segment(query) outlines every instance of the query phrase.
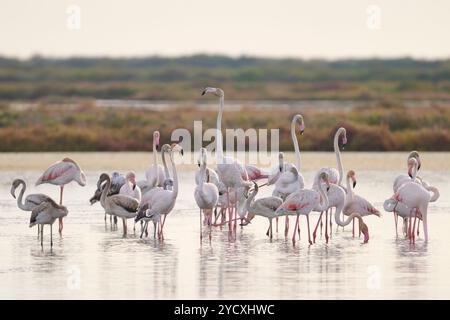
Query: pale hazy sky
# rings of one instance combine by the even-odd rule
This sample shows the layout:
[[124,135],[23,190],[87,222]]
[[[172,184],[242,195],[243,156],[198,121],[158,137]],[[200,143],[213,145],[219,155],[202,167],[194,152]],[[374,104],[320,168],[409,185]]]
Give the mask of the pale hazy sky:
[[[380,1],[354,0],[270,0],[69,0],[0,0],[0,55],[27,57],[34,54],[57,56],[87,55],[104,56],[182,55],[196,53],[213,53],[233,55],[284,56],[307,58],[379,57],[411,56],[422,58],[435,58],[450,57],[450,0],[384,0]],[[81,30],[71,30],[67,25],[68,15],[65,10],[73,3],[81,8]],[[380,20],[366,12],[369,5],[377,5],[381,10]]]

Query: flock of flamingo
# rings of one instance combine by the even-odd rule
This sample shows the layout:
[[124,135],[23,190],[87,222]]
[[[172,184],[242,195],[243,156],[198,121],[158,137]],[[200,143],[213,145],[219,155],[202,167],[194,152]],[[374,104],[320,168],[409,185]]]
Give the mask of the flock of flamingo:
[[[212,228],[228,226],[228,240],[236,239],[237,225],[248,226],[256,215],[268,218],[269,224],[266,235],[272,239],[274,218],[278,232],[279,218],[284,216],[285,222],[284,234],[288,237],[290,216],[296,217],[292,238],[293,246],[296,242],[296,235],[300,236],[299,217],[306,216],[309,243],[314,244],[319,226],[321,231],[325,226],[325,240],[327,244],[332,233],[333,207],[335,224],[342,227],[352,224],[352,233],[355,238],[355,218],[358,222],[359,236],[363,235],[364,243],[369,242],[369,230],[364,220],[367,216],[374,215],[380,217],[380,212],[367,200],[355,193],[356,173],[350,169],[345,176],[340,152],[340,144],[345,145],[347,141],[346,128],[340,127],[334,135],[334,148],[338,168],[323,167],[316,172],[311,189],[306,188],[301,171],[300,151],[296,129],[298,123],[300,135],[305,129],[305,122],[301,114],[294,115],[291,124],[291,134],[295,152],[296,164],[285,162],[283,153],[279,152],[279,161],[275,167],[266,169],[251,165],[244,165],[235,158],[224,155],[221,126],[224,107],[224,91],[219,88],[206,87],[201,95],[211,94],[219,97],[219,110],[217,119],[216,168],[208,168],[208,151],[204,148],[199,149],[198,170],[195,175],[194,197],[200,211],[200,242],[204,234],[203,227],[207,227],[210,241]],[[111,226],[117,227],[117,219],[121,217],[123,224],[123,235],[127,235],[127,220],[132,219],[141,225],[141,238],[148,235],[148,222],[152,221],[154,237],[163,240],[163,232],[167,215],[173,210],[178,196],[179,184],[174,155],[183,155],[183,148],[178,144],[164,144],[160,149],[163,166],[159,165],[157,155],[160,143],[160,134],[156,130],[153,134],[153,162],[146,171],[144,180],[138,181],[134,172],[129,172],[125,175],[115,172],[111,175],[102,172],[98,180],[96,189],[90,203],[100,202],[105,211],[105,223],[109,214]],[[384,211],[393,213],[397,237],[398,216],[403,218],[403,234],[413,243],[419,231],[419,222],[423,222],[424,240],[428,241],[428,204],[439,199],[439,190],[417,176],[422,164],[418,151],[412,151],[407,158],[407,174],[399,175],[393,182],[393,195],[383,203]],[[26,188],[25,180],[15,179],[12,183],[11,194],[16,199],[16,189],[21,186],[17,201],[18,208],[31,212],[30,227],[36,226],[43,246],[43,225],[50,225],[50,242],[53,246],[52,225],[58,219],[60,236],[63,230],[63,218],[69,214],[63,203],[64,186],[74,180],[81,186],[86,186],[86,176],[78,164],[71,159],[65,158],[49,167],[37,181],[36,185],[47,183],[60,186],[60,198],[58,203],[45,194],[30,194],[23,199]],[[309,215],[312,211],[321,212],[311,237]],[[273,186],[272,196],[257,198],[258,192],[264,186]],[[167,155],[171,163],[172,177],[166,161]],[[258,185],[259,180],[267,180],[264,184]]]

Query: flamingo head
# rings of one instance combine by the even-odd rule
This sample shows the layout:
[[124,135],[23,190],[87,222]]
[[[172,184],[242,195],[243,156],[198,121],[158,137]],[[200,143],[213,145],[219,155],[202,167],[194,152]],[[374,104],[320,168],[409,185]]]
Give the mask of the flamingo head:
[[133,191],[136,187],[136,176],[134,172],[132,171],[131,171],[126,174],[126,179],[130,182],[131,182],[133,186]]
[[222,89],[218,88],[210,87],[206,87],[202,92],[201,96],[202,95],[203,96],[209,93],[214,95],[218,97],[224,97],[224,91]]
[[248,213],[247,216],[242,218],[243,221],[242,222],[240,225],[241,226],[245,226],[251,223],[251,221],[255,216],[255,214],[253,213]]
[[76,180],[80,186],[85,186],[86,184],[86,177],[84,172],[82,171],[80,171],[80,175],[79,176],[77,180],[76,178]]
[[148,209],[148,204],[147,204],[143,205],[143,206],[139,208],[137,215],[135,218],[135,222],[138,222],[145,217]]
[[327,192],[328,192],[330,188],[329,175],[324,171],[322,171],[319,176],[319,180],[324,182],[326,184],[327,188]]
[[11,189],[10,191],[12,196],[15,198],[16,198],[15,193],[16,188],[23,182],[19,179],[15,179],[12,184]]
[[418,161],[413,157],[412,157],[408,159],[408,175],[411,177],[409,178],[413,178],[415,173],[418,169]]
[[369,239],[369,231],[367,226],[363,221],[361,218],[359,221],[359,225],[362,235],[363,233],[364,238],[363,243],[368,243]]
[[300,133],[302,136],[304,133],[305,129],[305,125],[303,119],[304,118],[301,118]]
[[202,163],[206,163],[206,148],[203,148],[203,146],[200,150],[199,157],[198,155],[197,163],[198,167],[200,167]]
[[413,151],[412,150],[408,156],[408,161],[410,158],[414,158],[416,159],[418,164],[417,166],[417,170],[420,170],[421,166],[421,162],[420,157],[418,151],[414,151],[416,150]]
[[347,140],[346,129],[342,127],[340,128],[343,132],[342,139],[342,143],[344,149],[344,147],[347,143]]
[[157,151],[158,149],[159,151],[160,139],[160,132],[158,131],[154,131],[153,134],[153,143]]
[[171,151],[174,152],[179,152],[182,156],[184,155],[184,151],[182,147],[180,147],[182,146],[176,143],[172,143],[171,147]]
[[100,186],[104,181],[108,181],[109,180],[110,182],[110,178],[108,174],[106,173],[102,173],[99,178],[98,183]]
[[283,152],[279,152],[279,172],[283,172],[284,164],[284,154]]
[[353,188],[357,187],[356,186],[356,181],[357,183],[356,176],[356,175],[354,171],[353,170],[349,170],[351,171],[348,171],[347,177],[352,180],[353,184]]
[[168,190],[173,187],[174,183],[173,179],[172,178],[168,178],[163,181],[163,188],[164,190]]

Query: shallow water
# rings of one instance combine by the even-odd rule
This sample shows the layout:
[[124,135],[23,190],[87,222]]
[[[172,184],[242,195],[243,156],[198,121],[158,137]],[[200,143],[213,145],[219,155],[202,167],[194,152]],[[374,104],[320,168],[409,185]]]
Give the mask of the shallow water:
[[[429,207],[429,242],[425,244],[421,235],[414,246],[402,238],[396,239],[392,214],[385,212],[381,218],[371,217],[366,218],[371,237],[368,244],[362,245],[360,239],[351,237],[351,227],[337,231],[334,224],[332,238],[328,246],[320,235],[313,246],[307,244],[306,219],[301,217],[301,239],[294,248],[291,243],[292,223],[289,238],[285,239],[282,230],[285,224],[280,224],[280,231],[271,242],[265,235],[268,220],[258,217],[242,230],[238,229],[237,241],[228,242],[226,228],[213,230],[211,243],[205,238],[201,246],[199,239],[198,213],[193,198],[193,182],[194,166],[183,165],[179,197],[174,210],[166,220],[164,243],[149,237],[142,240],[132,233],[132,222],[128,222],[131,234],[123,238],[120,222],[119,230],[111,231],[108,220],[106,227],[102,210],[98,204],[90,206],[88,202],[101,169],[134,167],[139,177],[143,177],[144,162],[152,158],[147,154],[120,153],[116,154],[71,154],[85,169],[88,179],[86,188],[73,183],[66,187],[64,194],[69,213],[65,221],[63,239],[57,235],[57,223],[54,229],[54,248],[50,251],[48,227],[44,231],[44,250],[39,245],[36,228],[28,229],[29,213],[19,210],[9,192],[11,180],[16,177],[22,177],[28,182],[29,192],[44,192],[57,199],[59,188],[51,185],[33,186],[41,171],[54,161],[61,159],[61,154],[2,154],[0,160],[0,284],[0,298],[81,299],[101,298],[140,299],[339,299],[356,298],[393,299],[411,299],[450,298],[450,278],[447,273],[450,263],[448,228],[450,224],[450,187],[448,183],[450,154],[422,154],[424,168],[420,176],[440,189],[441,198]],[[344,153],[344,166],[357,169],[358,184],[355,192],[365,197],[381,209],[383,200],[392,194],[392,181],[396,175],[403,172],[405,153],[371,154]],[[333,166],[335,162],[333,153],[305,153],[303,157],[304,175],[308,185],[312,183],[313,169],[326,164]],[[310,218],[312,229],[318,216],[315,212]],[[260,196],[268,195],[272,190],[263,187]]]

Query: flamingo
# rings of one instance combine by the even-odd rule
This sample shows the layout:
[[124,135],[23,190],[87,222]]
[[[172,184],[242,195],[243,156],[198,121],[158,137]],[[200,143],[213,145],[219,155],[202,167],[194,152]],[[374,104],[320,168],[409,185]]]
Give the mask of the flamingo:
[[146,204],[140,208],[137,215],[135,219],[135,223],[139,221],[143,222],[145,223],[143,228],[141,228],[141,233],[140,238],[144,237],[143,236],[144,230],[146,234],[146,237],[148,234],[147,229],[149,220],[150,221],[152,221],[154,225],[154,238],[156,238],[156,233],[157,227],[161,222],[161,215],[157,213],[149,211],[149,206],[150,205]]
[[[306,215],[308,231],[308,240],[311,245],[313,243],[310,236],[309,217],[309,213],[316,208],[318,211],[324,211],[328,206],[328,198],[326,193],[324,190],[324,184],[326,185],[328,190],[329,186],[328,176],[327,173],[323,172],[318,176],[316,178],[318,186],[318,191],[307,189],[301,189],[287,196],[283,203],[279,207],[276,211],[276,216],[285,215],[297,215],[292,241],[295,246],[295,241],[296,231],[299,230],[299,215]],[[325,184],[320,183],[322,180]]]
[[158,164],[158,160],[157,155],[160,142],[160,135],[159,131],[153,131],[153,146],[152,150],[153,158],[153,163],[147,169],[145,173],[146,177],[146,181],[143,183],[147,185],[143,189],[142,182],[139,184],[144,194],[152,188],[157,186],[162,187],[165,179],[164,170],[162,166]]
[[142,197],[140,188],[137,186],[136,181],[136,177],[135,173],[131,171],[126,174],[126,183],[120,188],[119,193],[120,194],[129,196],[133,198],[134,198],[140,202]]
[[[342,163],[340,150],[339,145],[339,137],[342,136],[342,145],[345,146],[347,142],[346,130],[344,127],[340,127],[335,133],[333,143],[338,169],[333,168],[329,167],[323,167],[315,174],[318,175],[322,172],[326,172],[330,178],[330,183],[337,185],[342,187],[343,171],[343,167]],[[336,206],[330,205],[329,212],[330,210],[330,235],[332,232],[332,212],[331,208]],[[315,233],[317,229],[318,224],[320,223],[322,228],[322,213],[321,213],[314,232],[314,239],[315,237]],[[326,240],[328,243],[328,235],[326,229],[325,234]],[[327,220],[328,210],[325,213],[325,220]],[[341,194],[339,190],[333,188],[339,195]],[[314,183],[313,188],[314,189],[318,188]],[[313,180],[316,181],[316,179]]]
[[29,227],[36,225],[40,226],[41,238],[41,247],[43,247],[43,228],[45,224],[50,225],[50,237],[51,247],[53,246],[52,233],[52,225],[56,219],[61,219],[67,215],[68,211],[66,207],[62,205],[58,205],[55,201],[48,197],[46,201],[42,202],[32,210],[31,214]]
[[164,216],[162,223],[160,224],[159,237],[163,240],[163,230],[166,218],[169,213],[173,210],[178,194],[178,179],[176,167],[173,156],[174,152],[175,151],[178,151],[179,146],[174,150],[168,145],[165,148],[163,145],[163,152],[168,152],[172,164],[173,182],[173,190],[169,190],[161,188],[154,188],[142,197],[141,203],[141,207],[148,206],[144,215],[142,213],[142,207],[134,222],[138,222],[146,216],[157,215]]
[[[300,134],[303,135],[305,128],[304,120],[302,114],[295,114],[291,122],[291,136],[293,143],[295,152],[296,162],[296,166],[290,164],[285,171],[280,175],[276,181],[274,190],[272,196],[278,196],[284,199],[290,194],[304,188],[304,179],[300,172],[301,164],[300,151],[297,136],[295,130],[297,122],[300,122]],[[285,236],[287,236],[289,228],[289,218],[286,214],[285,227]],[[278,225],[278,218],[277,220],[277,227]]]
[[[408,182],[403,183],[394,194],[394,199],[404,204],[410,209],[410,213],[408,233],[408,238],[413,242],[415,241],[414,232],[414,227],[412,227],[412,214],[414,208],[415,210],[415,221],[419,212],[422,218],[425,241],[428,241],[428,223],[427,219],[428,209],[428,205],[430,201],[436,201],[439,197],[439,191],[435,188],[425,187],[423,184],[416,181],[417,172],[419,167],[419,163],[416,158],[413,157],[409,159],[408,163],[411,164],[407,173],[413,178]],[[434,194],[430,195],[430,190]]]
[[107,173],[103,173],[100,177],[100,182],[106,181],[106,185],[102,192],[101,196],[100,201],[102,205],[105,209],[106,214],[113,215],[122,218],[123,226],[123,235],[126,236],[127,232],[126,219],[134,218],[136,216],[139,205],[139,201],[138,200],[127,195],[119,194],[108,196],[111,186],[111,178]]
[[[205,148],[201,148],[200,152],[202,157],[202,162],[200,168],[201,177],[200,182],[195,189],[194,193],[194,197],[197,204],[200,210],[200,240],[202,240],[202,210],[206,216],[212,216],[212,211],[216,206],[218,201],[219,195],[218,187],[214,184],[209,182],[206,173],[207,152]],[[211,241],[211,226],[209,236]]]
[[[23,202],[23,196],[26,190],[26,184],[24,180],[20,179],[16,179],[12,182],[11,191],[10,189],[11,194],[17,201],[18,208],[25,211],[31,211],[41,204],[43,202],[51,200],[51,198],[44,194],[29,194]],[[18,196],[16,199],[15,190],[21,185],[22,187]],[[38,238],[40,233],[40,228],[38,224]]]
[[253,219],[255,215],[259,215],[268,218],[269,222],[269,227],[266,234],[271,239],[273,238],[272,225],[272,219],[276,217],[275,211],[280,207],[283,202],[281,198],[273,196],[261,198],[256,200],[254,199],[257,193],[259,188],[257,183],[253,182],[254,186],[253,190],[247,198],[245,202],[245,207],[248,214],[246,219],[248,223]]
[[[362,217],[370,215],[375,215],[380,217],[379,210],[374,207],[371,203],[362,197],[358,195],[354,194],[353,188],[356,186],[356,175],[354,171],[350,170],[347,174],[346,182],[346,186],[347,191],[345,203],[343,210],[344,215],[350,216],[354,213],[358,213]],[[359,219],[356,215],[352,218],[353,224],[352,232],[354,237],[354,219],[355,217]],[[353,183],[352,187],[350,184],[350,179]],[[359,229],[360,233],[365,230]],[[336,222],[338,225],[342,225],[337,221]],[[360,227],[362,225],[360,219]]]
[[[401,185],[406,182],[410,181],[412,177],[409,175],[401,174],[396,177],[393,184],[393,189],[394,193],[396,193]],[[408,156],[407,158],[407,162],[408,170],[411,170],[412,168],[413,163],[409,161],[412,157],[413,158],[417,161],[417,171],[419,171],[421,166],[421,162],[419,153],[416,151],[411,151]]]
[[[113,172],[111,176],[111,188],[109,193],[108,196],[116,194],[120,193],[119,192],[121,187],[125,184],[126,180],[124,175],[119,173],[120,172]],[[99,180],[97,182],[97,187],[95,191],[94,190],[94,194],[89,200],[91,205],[92,205],[97,202],[100,201],[101,194],[105,184],[101,184]],[[105,217],[106,219],[106,214]]]
[[235,198],[238,198],[237,194],[238,188],[243,187],[251,188],[252,184],[248,180],[248,175],[245,168],[238,160],[228,156],[224,156],[223,151],[223,139],[221,129],[222,116],[224,107],[224,91],[219,88],[207,87],[202,91],[202,96],[208,94],[212,94],[219,97],[219,110],[217,118],[216,135],[216,170],[222,183],[227,187],[227,207],[229,211],[229,239],[231,239],[233,214],[235,215],[234,230],[236,235],[236,230],[237,222],[236,224],[238,210],[236,201],[234,207],[231,206],[230,199],[230,191],[234,189]]
[[[44,183],[48,183],[60,186],[60,199],[59,204],[62,205],[63,191],[65,185],[75,180],[80,186],[86,186],[86,177],[84,173],[80,167],[76,162],[69,158],[65,158],[55,163],[45,170],[45,171],[35,184],[36,186]],[[61,236],[63,227],[63,221],[62,216],[59,220],[59,232]]]

